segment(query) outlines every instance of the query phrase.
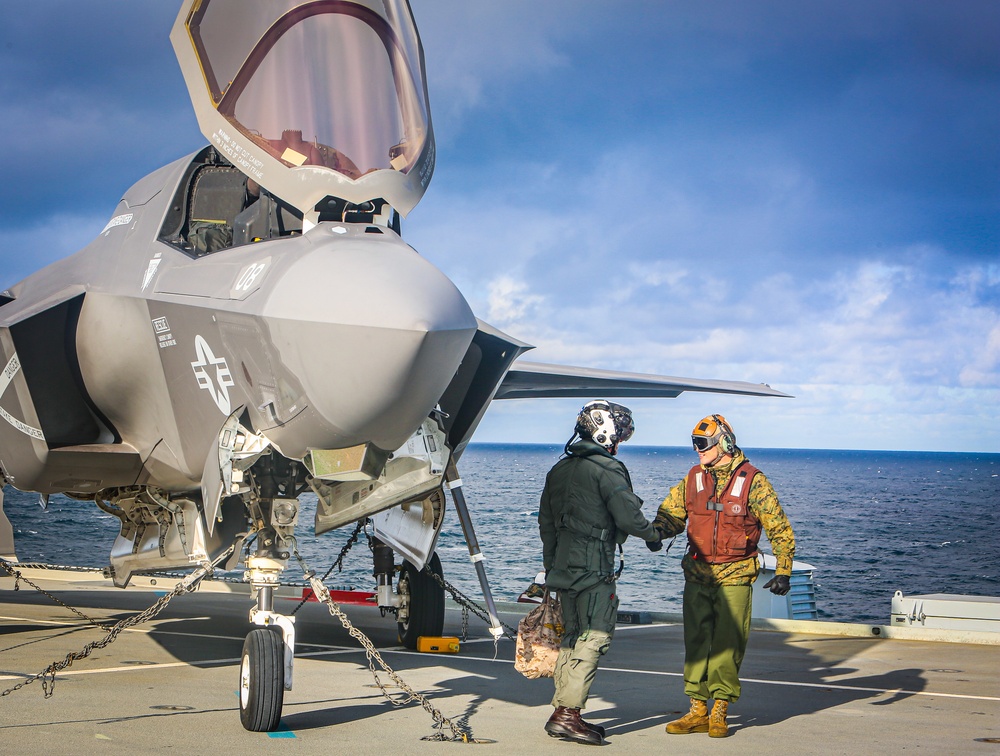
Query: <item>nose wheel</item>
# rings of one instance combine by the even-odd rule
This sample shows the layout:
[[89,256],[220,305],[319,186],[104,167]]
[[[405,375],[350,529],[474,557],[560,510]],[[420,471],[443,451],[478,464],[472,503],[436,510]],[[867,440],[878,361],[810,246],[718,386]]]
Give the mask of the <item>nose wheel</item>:
[[246,578],[255,594],[256,606],[250,610],[249,620],[256,627],[246,636],[240,662],[239,698],[241,723],[247,731],[268,732],[276,730],[280,722],[284,691],[292,689],[295,636],[294,617],[274,612],[274,594],[288,555],[276,530],[261,530],[258,536],[258,550],[246,558]]
[[246,637],[241,658],[239,696],[241,722],[246,730],[256,732],[270,732],[277,728],[282,710],[284,687],[284,643],[280,632],[266,628],[258,628],[251,631]]
[[[419,636],[441,637],[444,625],[445,599],[444,587],[431,575],[419,569],[404,559],[397,584],[397,591],[399,595],[399,607],[397,617],[397,629],[400,643],[409,649],[416,649]],[[443,573],[438,555],[434,553],[428,563],[432,571],[440,577]]]

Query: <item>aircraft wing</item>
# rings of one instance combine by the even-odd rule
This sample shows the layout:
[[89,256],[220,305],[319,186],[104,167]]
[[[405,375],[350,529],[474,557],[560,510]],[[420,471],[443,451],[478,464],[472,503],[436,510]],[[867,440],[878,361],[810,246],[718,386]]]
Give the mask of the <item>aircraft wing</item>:
[[779,397],[791,397],[764,384],[736,381],[694,379],[529,362],[517,362],[506,374],[493,399],[581,397],[609,396],[622,397],[673,398],[686,391]]

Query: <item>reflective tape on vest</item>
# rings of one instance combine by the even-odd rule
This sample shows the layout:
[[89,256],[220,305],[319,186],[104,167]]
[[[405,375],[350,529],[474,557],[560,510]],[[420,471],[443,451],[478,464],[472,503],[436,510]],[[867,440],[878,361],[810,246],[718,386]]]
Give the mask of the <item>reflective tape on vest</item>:
[[731,496],[738,498],[742,495],[742,490],[747,477],[746,472],[741,472],[738,476],[732,487]]

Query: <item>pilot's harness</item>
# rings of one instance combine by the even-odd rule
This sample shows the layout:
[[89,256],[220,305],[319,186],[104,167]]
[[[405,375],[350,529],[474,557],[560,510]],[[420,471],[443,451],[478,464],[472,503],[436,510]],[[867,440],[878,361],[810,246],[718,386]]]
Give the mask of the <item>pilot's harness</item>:
[[[616,530],[613,526],[609,528],[599,528],[595,526],[589,526],[569,513],[564,513],[560,519],[560,524],[567,529],[602,542],[609,540],[616,536]],[[623,544],[618,542],[619,565],[616,571],[603,580],[607,583],[612,583],[619,579],[625,567]],[[596,452],[571,455],[577,458],[590,461],[600,466],[592,457]],[[630,476],[626,468],[622,465],[623,472],[631,492],[634,493]],[[675,539],[672,539],[665,549],[664,554],[668,552]]]
[[[569,512],[564,512],[559,519],[560,527],[586,537],[603,543],[615,537],[616,530],[613,526],[609,528],[602,528],[595,526],[590,526]],[[623,547],[621,543],[617,544],[619,555],[619,565],[617,570],[603,579],[607,583],[612,583],[619,578],[624,568],[624,554]]]

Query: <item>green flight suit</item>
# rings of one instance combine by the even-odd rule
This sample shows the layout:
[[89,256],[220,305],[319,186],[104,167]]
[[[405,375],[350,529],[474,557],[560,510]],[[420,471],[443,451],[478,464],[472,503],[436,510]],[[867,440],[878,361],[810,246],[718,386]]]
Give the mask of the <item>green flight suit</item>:
[[[683,601],[685,652],[685,692],[691,699],[737,701],[741,693],[739,673],[749,635],[752,606],[752,585],[760,572],[757,556],[732,562],[713,564],[694,559],[689,551],[681,561],[686,578]],[[753,478],[748,497],[748,509],[760,522],[777,562],[776,575],[790,575],[795,551],[795,541],[793,531],[770,482],[762,472]],[[686,528],[686,477],[672,488],[658,510],[654,522],[666,536],[676,535]],[[747,457],[739,450],[733,460],[724,466],[705,468],[715,480],[717,495],[725,490],[732,474]]]
[[618,600],[615,581],[615,549],[631,535],[650,541],[658,540],[657,532],[641,512],[642,500],[633,492],[626,466],[589,438],[568,447],[567,454],[548,473],[540,504],[538,517],[547,587],[559,592],[565,628],[555,672],[555,692],[552,705],[584,709],[600,658],[610,647],[617,616]]

